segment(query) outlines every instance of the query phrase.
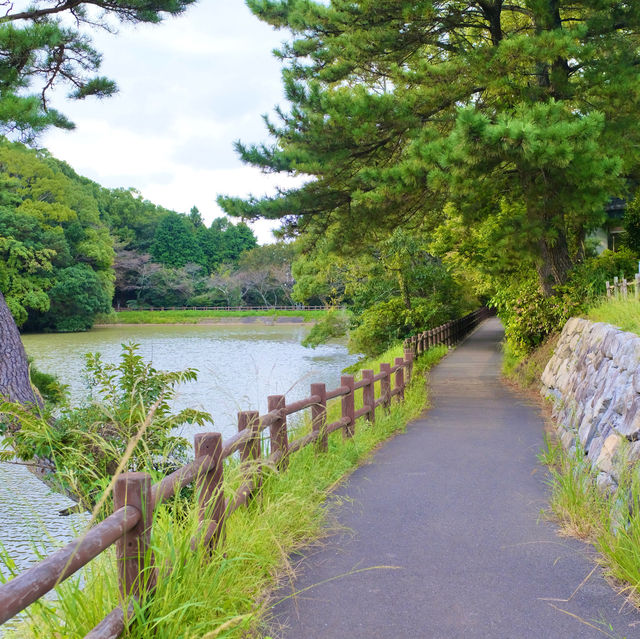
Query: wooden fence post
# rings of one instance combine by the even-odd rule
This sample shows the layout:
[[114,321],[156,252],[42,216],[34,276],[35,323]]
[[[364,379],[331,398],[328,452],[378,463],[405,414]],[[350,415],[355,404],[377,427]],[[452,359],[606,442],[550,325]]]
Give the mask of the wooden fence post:
[[621,286],[621,290],[622,296],[625,300],[628,298],[628,293],[627,282],[626,278],[622,278]]
[[635,274],[635,288],[634,293],[636,301],[640,300],[640,273]]
[[221,538],[223,533],[226,505],[223,490],[223,474],[222,437],[221,433],[197,433],[194,437],[195,458],[210,457],[213,463],[206,472],[199,472],[195,482],[198,492],[200,531],[200,537],[208,544],[210,549],[214,548]]
[[371,407],[367,414],[367,419],[371,424],[375,424],[375,392],[374,371],[370,369],[366,369],[362,370],[362,380],[368,380],[367,384],[363,386],[363,404]]
[[398,366],[395,375],[395,389],[398,390],[398,396],[402,399],[404,399],[404,359],[401,357],[395,357],[395,365]]
[[615,298],[618,298],[619,296],[619,291],[618,278],[616,275],[614,278],[613,288],[614,286],[614,294]]
[[325,429],[326,423],[326,385],[323,383],[313,383],[311,386],[311,395],[315,395],[319,396],[320,400],[311,406],[312,422],[312,430],[318,433],[318,437],[316,441],[316,450],[320,452],[327,452],[328,448],[328,436]]
[[[277,451],[281,452],[280,458],[277,464],[278,468],[286,468],[288,463],[287,457],[288,453],[288,437],[286,416],[283,414],[282,416],[271,423],[270,428],[271,450],[272,454]],[[268,396],[268,411],[283,410],[286,404],[285,395]]]
[[128,472],[120,475],[116,480],[113,493],[114,507],[114,512],[125,506],[139,510],[142,516],[136,526],[116,541],[116,557],[118,569],[120,592],[124,598],[131,596],[140,597],[144,592],[154,588],[156,579],[150,547],[149,549],[153,514],[153,505],[151,493],[152,484],[150,475],[140,472]]
[[391,365],[384,362],[380,364],[380,373],[384,375],[381,379],[381,397],[385,399],[383,401],[383,405],[387,410],[390,405],[391,395]]
[[343,436],[347,438],[353,437],[355,430],[355,392],[354,387],[355,383],[353,375],[345,375],[341,377],[341,386],[346,386],[350,389],[348,394],[342,396],[342,417],[350,420],[348,424],[344,427]]
[[253,488],[247,495],[247,499],[261,486],[261,476],[259,464],[261,453],[260,445],[259,416],[259,411],[242,411],[238,413],[238,431],[240,432],[248,428],[251,434],[249,440],[241,450],[240,455],[242,461],[246,466],[245,478],[249,480],[253,479]]
[[408,385],[411,381],[413,369],[414,355],[412,351],[404,351],[404,359],[406,366],[406,374],[405,385]]

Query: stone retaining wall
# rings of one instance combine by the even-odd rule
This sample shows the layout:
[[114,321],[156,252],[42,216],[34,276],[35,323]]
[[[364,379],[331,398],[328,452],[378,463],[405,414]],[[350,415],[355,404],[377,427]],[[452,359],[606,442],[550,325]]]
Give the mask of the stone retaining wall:
[[[617,482],[617,462],[623,448],[629,461],[640,461],[640,336],[620,330],[607,324],[572,317],[565,326],[553,355],[542,374],[542,394],[551,398],[559,435],[565,448],[575,447],[577,440],[598,472],[598,482],[602,487]],[[621,447],[624,440],[630,443]]]

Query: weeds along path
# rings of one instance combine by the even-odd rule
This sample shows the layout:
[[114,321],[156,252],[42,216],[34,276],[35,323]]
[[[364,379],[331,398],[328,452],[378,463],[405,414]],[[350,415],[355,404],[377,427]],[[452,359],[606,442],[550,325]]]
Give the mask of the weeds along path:
[[640,636],[640,615],[609,587],[594,564],[590,548],[579,541],[558,537],[554,526],[540,515],[546,505],[545,472],[535,459],[543,444],[544,423],[537,407],[500,380],[502,327],[497,319],[490,319],[432,371],[430,383],[432,408],[400,435],[383,446],[369,464],[357,470],[339,492],[345,499],[338,512],[339,521],[348,531],[332,536],[322,548],[309,549],[307,557],[300,557],[297,580],[278,593],[282,601],[274,607],[270,636],[289,639],[414,639],[423,638],[560,639]]

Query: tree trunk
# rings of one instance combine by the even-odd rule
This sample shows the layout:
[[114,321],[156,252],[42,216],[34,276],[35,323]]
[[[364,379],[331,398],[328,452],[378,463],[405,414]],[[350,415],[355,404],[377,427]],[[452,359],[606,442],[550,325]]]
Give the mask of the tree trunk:
[[405,278],[401,270],[397,270],[397,278],[400,290],[401,295],[404,305],[407,310],[411,310],[412,308],[411,300]]
[[567,242],[565,233],[560,231],[552,244],[549,240],[544,238],[540,240],[540,257],[541,261],[538,266],[537,270],[541,286],[545,296],[553,295],[555,287],[566,283],[568,274],[572,267],[572,263]]
[[16,324],[3,296],[0,291],[0,399],[3,399],[27,405],[35,404],[42,408],[41,399],[34,394],[30,381],[27,357]]

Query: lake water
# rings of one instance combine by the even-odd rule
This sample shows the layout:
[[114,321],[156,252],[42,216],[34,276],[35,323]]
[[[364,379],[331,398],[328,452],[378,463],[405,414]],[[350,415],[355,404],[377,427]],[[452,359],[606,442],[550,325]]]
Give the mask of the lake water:
[[[312,351],[299,345],[309,329],[304,325],[266,325],[254,323],[237,325],[125,326],[98,328],[86,333],[35,335],[22,336],[26,350],[41,370],[57,374],[69,387],[75,404],[88,396],[83,377],[84,353],[100,352],[106,362],[118,362],[122,342],[140,343],[140,354],[158,369],[169,370],[198,369],[198,382],[182,385],[174,404],[176,408],[190,407],[202,409],[212,414],[215,425],[206,429],[222,432],[224,439],[237,431],[237,410],[267,411],[267,395],[284,394],[289,402],[308,396],[310,382],[326,382],[328,390],[339,385],[341,370],[358,359],[349,354],[343,344],[323,345]],[[71,501],[50,491],[24,467],[0,463],[0,541],[22,570],[38,556],[33,545],[41,545],[45,529],[55,542],[64,542],[73,536],[73,527],[82,525],[83,516],[60,517],[57,511],[70,505]],[[182,433],[191,440],[197,429],[187,428]]]

